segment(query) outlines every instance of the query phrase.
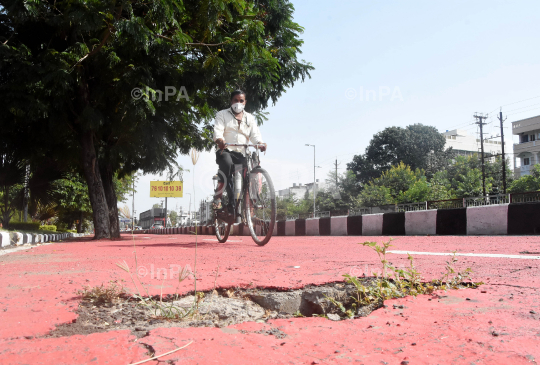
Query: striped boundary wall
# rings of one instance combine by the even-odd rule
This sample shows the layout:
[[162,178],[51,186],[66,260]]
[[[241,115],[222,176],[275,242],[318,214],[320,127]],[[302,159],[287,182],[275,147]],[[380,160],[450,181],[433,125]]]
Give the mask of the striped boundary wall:
[[24,233],[12,231],[0,231],[0,247],[2,248],[10,246],[18,246],[26,244],[34,244],[50,242],[54,242],[69,238],[82,236],[82,234],[64,233],[39,234],[29,233]]
[[[274,230],[274,236],[392,236],[415,235],[529,235],[540,234],[540,203],[524,203],[450,209],[385,213],[357,216],[345,216],[277,221]],[[195,227],[153,229],[135,232],[139,234],[195,234]],[[232,228],[231,235],[249,236],[249,230],[242,224],[235,224]],[[215,235],[215,229],[211,226],[198,226],[196,234]]]

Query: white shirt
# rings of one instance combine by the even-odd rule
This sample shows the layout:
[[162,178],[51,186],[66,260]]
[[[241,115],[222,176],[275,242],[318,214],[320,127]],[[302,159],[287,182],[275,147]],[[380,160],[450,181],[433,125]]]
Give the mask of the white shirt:
[[[219,111],[216,115],[214,126],[214,133],[213,140],[215,141],[221,137],[226,143],[235,144],[246,144],[250,142],[253,144],[260,144],[264,143],[256,121],[253,115],[244,111],[243,113],[242,122],[239,124],[230,108]],[[229,150],[239,152],[245,155],[245,148],[241,147],[228,147]]]

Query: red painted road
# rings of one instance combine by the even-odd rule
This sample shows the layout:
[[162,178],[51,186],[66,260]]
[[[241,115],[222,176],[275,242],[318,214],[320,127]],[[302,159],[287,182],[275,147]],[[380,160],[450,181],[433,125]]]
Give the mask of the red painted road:
[[[158,294],[164,273],[164,293],[174,293],[177,281],[169,276],[185,265],[195,268],[195,237],[183,235],[135,235],[134,240],[128,235],[120,241],[94,241],[82,239],[42,246],[0,256],[0,364],[126,364],[146,359],[146,348],[138,342],[152,345],[158,355],[194,340],[189,347],[159,359],[175,363],[256,364],[260,363],[323,364],[357,363],[362,364],[439,364],[528,364],[540,361],[540,260],[479,257],[459,257],[457,268],[471,267],[474,271],[472,279],[487,283],[478,289],[438,292],[441,297],[422,296],[386,301],[387,306],[365,318],[335,322],[320,318],[298,318],[287,320],[273,320],[266,323],[245,323],[223,328],[156,329],[139,341],[128,330],[59,338],[41,338],[59,324],[70,322],[77,317],[74,312],[80,299],[75,293],[84,285],[97,286],[112,280],[130,278],[115,265],[124,260],[134,269],[134,250],[137,254],[140,273],[153,294]],[[380,271],[380,264],[374,251],[355,243],[368,240],[383,241],[384,237],[274,237],[267,246],[259,247],[248,237],[231,237],[229,242],[219,245],[212,236],[199,236],[197,254],[197,290],[213,289],[216,274],[218,287],[247,286],[293,288],[342,280],[342,274]],[[540,237],[444,237],[400,237],[393,242],[392,250],[519,255],[521,251],[540,252]],[[449,256],[415,255],[415,263],[427,281],[439,277]],[[288,335],[282,339],[253,332],[276,327]],[[407,265],[407,255],[389,254],[389,259],[395,265]],[[194,289],[192,280],[179,288],[182,293]],[[393,309],[393,304],[403,304],[405,309]],[[520,254],[524,256],[540,256],[540,254]]]

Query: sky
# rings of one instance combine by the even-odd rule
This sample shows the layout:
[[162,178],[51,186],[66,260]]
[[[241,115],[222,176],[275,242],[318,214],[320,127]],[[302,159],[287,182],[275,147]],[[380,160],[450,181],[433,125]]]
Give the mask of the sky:
[[[540,115],[540,48],[538,44],[540,34],[539,1],[395,1],[297,0],[292,2],[295,8],[294,20],[306,29],[301,37],[304,41],[300,58],[312,63],[315,69],[304,83],[298,82],[267,110],[269,119],[260,129],[268,147],[267,153],[261,156],[261,165],[271,174],[276,190],[285,189],[295,183],[309,183],[313,181],[313,148],[304,144],[316,144],[316,178],[325,179],[337,159],[338,172],[343,172],[355,154],[363,153],[373,135],[389,126],[405,126],[417,123],[434,126],[442,132],[460,127],[473,135],[478,132],[472,116],[476,113],[489,113],[485,130],[488,136],[499,133],[497,115],[500,107],[505,115],[505,140],[510,141],[511,122]],[[184,198],[167,199],[169,210],[187,210],[202,199],[209,198],[213,193],[212,177],[217,171],[214,153],[204,152],[194,167],[189,156],[181,156],[176,160],[188,171],[184,172]],[[136,185],[135,204],[136,216],[162,200],[150,197],[150,181],[165,179],[154,175],[143,175]],[[132,208],[131,197],[126,203]]]

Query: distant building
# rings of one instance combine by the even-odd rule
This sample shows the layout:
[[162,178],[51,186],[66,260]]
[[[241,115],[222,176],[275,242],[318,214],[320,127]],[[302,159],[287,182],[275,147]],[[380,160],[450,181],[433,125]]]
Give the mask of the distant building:
[[[456,129],[441,133],[445,136],[446,140],[445,148],[452,147],[457,155],[468,156],[480,156],[481,146],[480,139],[470,135],[464,130]],[[489,156],[498,155],[502,154],[502,144],[499,138],[494,139],[484,139],[484,153],[486,157]],[[506,148],[504,152],[510,152]],[[507,145],[505,142],[505,148]]]
[[[298,184],[294,183],[293,186],[285,189],[277,190],[277,197],[283,199],[287,198],[292,197],[298,200],[304,199],[306,193],[311,194],[313,190],[313,183],[303,184],[302,183]],[[327,185],[323,182],[320,182],[318,178],[315,183],[316,191],[319,192],[324,191]]]
[[512,123],[512,134],[519,136],[519,143],[513,145],[514,159],[514,177],[518,178],[522,176],[529,175],[532,167],[540,162],[540,143],[537,143],[540,138],[540,116],[537,116],[517,121]]

